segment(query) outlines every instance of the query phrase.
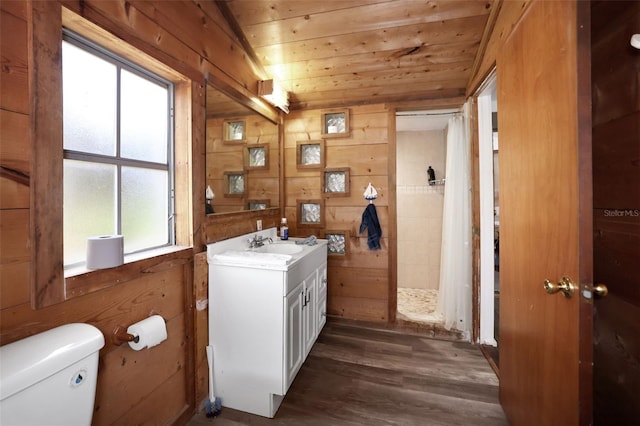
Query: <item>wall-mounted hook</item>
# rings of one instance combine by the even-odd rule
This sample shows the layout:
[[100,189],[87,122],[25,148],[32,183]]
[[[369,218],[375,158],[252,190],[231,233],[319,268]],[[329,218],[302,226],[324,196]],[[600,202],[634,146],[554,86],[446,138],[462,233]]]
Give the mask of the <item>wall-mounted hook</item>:
[[375,188],[370,182],[369,183],[363,194],[364,198],[368,200],[371,205],[373,202],[377,197],[377,192]]

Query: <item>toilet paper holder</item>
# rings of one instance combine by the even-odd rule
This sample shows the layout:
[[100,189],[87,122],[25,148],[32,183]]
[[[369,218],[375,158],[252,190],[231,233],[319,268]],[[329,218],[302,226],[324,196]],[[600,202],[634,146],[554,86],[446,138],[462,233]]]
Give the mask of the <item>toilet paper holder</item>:
[[139,343],[139,336],[135,336],[127,332],[127,329],[119,325],[115,329],[112,336],[112,342],[116,345],[120,345],[128,342],[132,342]]

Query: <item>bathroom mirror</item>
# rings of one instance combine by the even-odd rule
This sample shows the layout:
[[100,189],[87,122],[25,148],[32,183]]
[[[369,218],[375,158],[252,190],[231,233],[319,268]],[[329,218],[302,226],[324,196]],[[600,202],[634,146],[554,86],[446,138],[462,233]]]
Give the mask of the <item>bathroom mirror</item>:
[[214,197],[211,203],[213,214],[229,213],[254,209],[278,208],[279,199],[279,165],[277,160],[279,156],[279,132],[278,125],[228,96],[208,82],[206,93],[206,132],[205,189],[208,185],[213,191]]

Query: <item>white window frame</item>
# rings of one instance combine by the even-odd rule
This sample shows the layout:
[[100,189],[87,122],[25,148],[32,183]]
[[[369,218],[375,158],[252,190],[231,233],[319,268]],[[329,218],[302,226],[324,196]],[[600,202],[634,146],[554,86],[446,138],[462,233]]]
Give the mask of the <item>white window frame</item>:
[[[168,93],[167,118],[168,127],[167,132],[167,163],[160,163],[120,157],[120,132],[116,133],[116,152],[113,156],[63,149],[63,159],[94,163],[113,165],[117,167],[116,192],[116,225],[115,234],[121,234],[122,225],[121,214],[122,210],[121,199],[121,186],[120,171],[123,166],[140,168],[150,170],[160,170],[168,172],[167,193],[168,209],[167,214],[168,238],[167,243],[159,246],[147,247],[135,253],[141,253],[163,247],[176,245],[175,216],[175,185],[174,154],[175,145],[174,132],[175,87],[171,81],[165,79],[137,64],[65,28],[63,34],[63,41],[73,45],[116,66],[118,75],[118,82],[116,90],[120,92],[120,76],[121,70],[126,70],[152,82],[167,88]],[[119,93],[118,92],[117,111],[117,121],[119,130],[120,112],[121,106]],[[84,265],[84,262],[69,264],[65,262],[65,269],[75,268]],[[125,252],[126,256],[135,252]]]

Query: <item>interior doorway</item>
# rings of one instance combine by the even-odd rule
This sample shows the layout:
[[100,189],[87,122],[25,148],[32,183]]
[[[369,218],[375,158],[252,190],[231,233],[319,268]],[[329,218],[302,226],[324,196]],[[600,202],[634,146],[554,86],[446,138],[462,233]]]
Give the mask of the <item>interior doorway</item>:
[[396,116],[396,186],[397,208],[397,321],[416,325],[422,329],[428,328],[437,331],[437,335],[462,339],[462,334],[455,330],[445,330],[442,313],[438,309],[443,221],[443,208],[445,184],[447,141],[447,124],[452,116],[461,111],[448,109],[441,110],[398,112]]

